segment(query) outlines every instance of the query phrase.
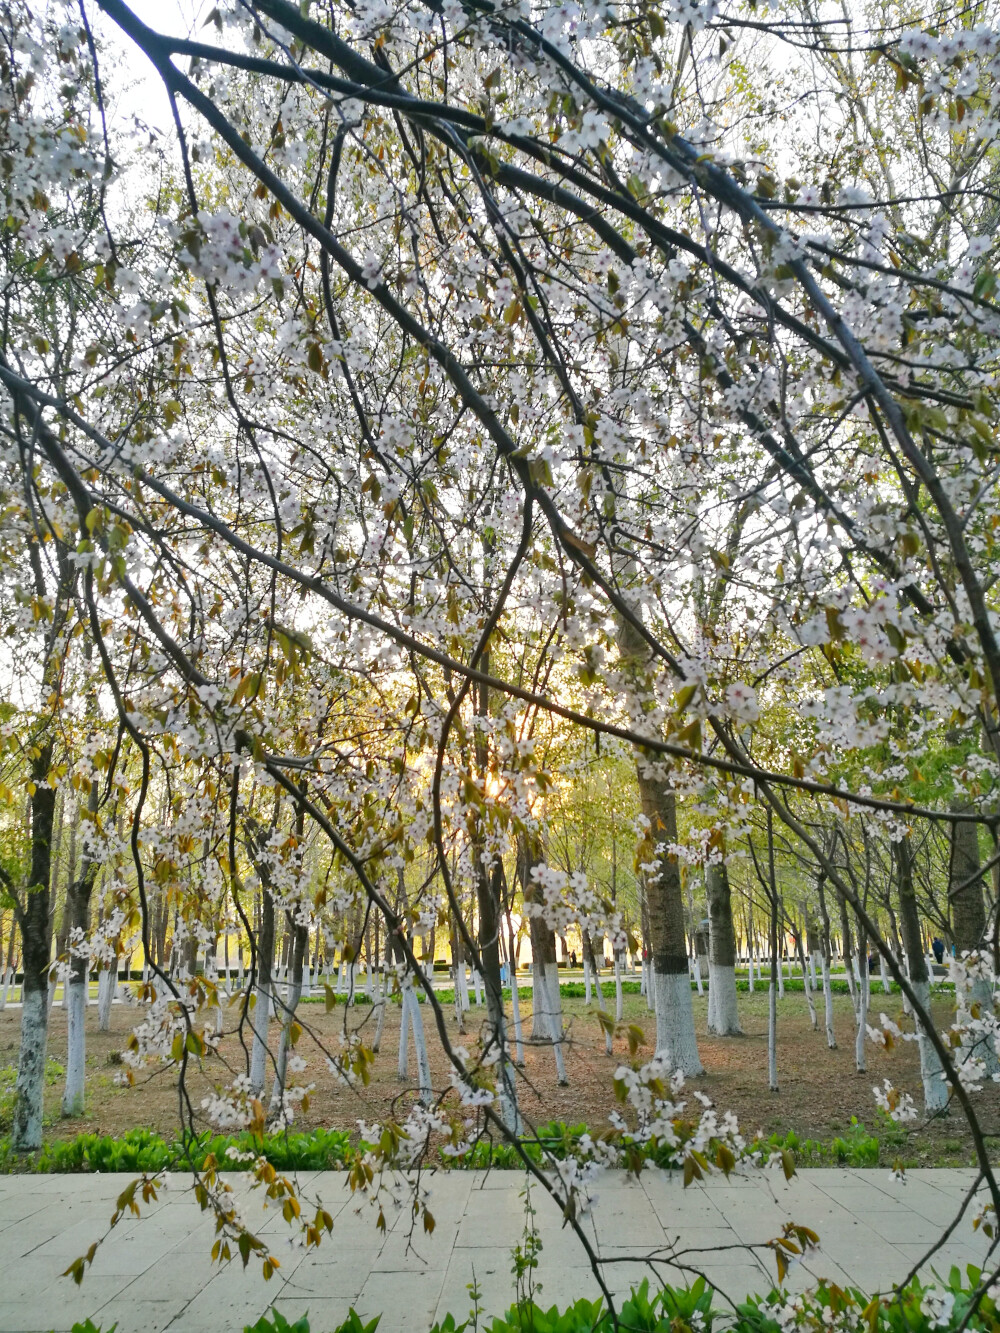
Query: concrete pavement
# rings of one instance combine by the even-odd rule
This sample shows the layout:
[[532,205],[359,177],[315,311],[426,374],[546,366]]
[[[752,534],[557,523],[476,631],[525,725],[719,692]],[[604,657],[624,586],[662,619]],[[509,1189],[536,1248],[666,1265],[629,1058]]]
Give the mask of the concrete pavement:
[[[261,1212],[262,1196],[234,1175],[248,1225],[267,1233],[282,1268],[266,1283],[254,1261],[245,1273],[238,1262],[220,1270],[209,1261],[215,1224],[198,1208],[180,1175],[140,1219],[123,1220],[101,1247],[80,1289],[59,1274],[106,1230],[116,1197],[132,1176],[0,1176],[0,1333],[62,1333],[87,1315],[106,1330],[116,1322],[120,1333],[237,1333],[275,1304],[291,1321],[308,1311],[312,1333],[327,1333],[341,1323],[352,1303],[363,1317],[383,1314],[378,1333],[424,1333],[449,1311],[462,1320],[470,1308],[468,1285],[475,1280],[485,1314],[500,1313],[515,1300],[510,1253],[525,1229],[523,1178],[519,1173],[454,1171],[427,1178],[436,1226],[431,1236],[417,1228],[409,1245],[409,1213],[387,1214],[388,1234],[378,1232],[372,1208],[351,1196],[342,1173],[303,1173],[299,1181],[308,1197],[319,1197],[334,1219],[334,1231],[316,1252],[290,1248],[281,1215]],[[684,1190],[678,1177],[650,1171],[638,1183],[619,1172],[604,1172],[596,1186],[597,1204],[586,1222],[587,1234],[600,1252],[609,1288],[618,1295],[653,1273],[641,1257],[654,1255],[661,1280],[683,1283],[694,1278],[675,1265],[689,1262],[735,1301],[775,1284],[774,1254],[743,1247],[767,1243],[790,1219],[818,1231],[822,1249],[794,1271],[787,1284],[797,1289],[824,1277],[871,1292],[902,1280],[954,1217],[974,1174],[967,1170],[913,1170],[899,1183],[885,1170],[808,1169],[786,1184],[781,1173],[768,1172],[729,1180],[719,1177]],[[536,1187],[532,1195],[543,1248],[537,1272],[540,1304],[564,1303],[600,1292],[577,1238],[561,1226],[558,1212]],[[972,1233],[971,1209],[930,1265],[945,1274],[953,1263],[981,1262],[989,1244],[981,1231]]]

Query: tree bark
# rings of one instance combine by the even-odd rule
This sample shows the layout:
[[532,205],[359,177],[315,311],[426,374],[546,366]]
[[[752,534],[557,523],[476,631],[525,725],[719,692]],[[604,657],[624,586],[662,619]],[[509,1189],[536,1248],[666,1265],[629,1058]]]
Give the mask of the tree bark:
[[[912,876],[912,854],[908,838],[893,844],[893,854],[896,865],[900,924],[910,983],[918,1000],[926,1012],[930,1013],[930,984],[926,961],[923,951],[919,916]],[[917,1024],[925,1113],[929,1116],[945,1109],[948,1099],[948,1088],[942,1076],[942,1069],[938,1055],[921,1024]]]
[[303,964],[308,945],[308,926],[294,924],[289,913],[286,933],[291,936],[290,957],[290,981],[283,1011],[275,1073],[270,1104],[270,1113],[273,1117],[281,1110],[286,1083],[288,1055],[291,1044],[291,1031],[303,987]]
[[[554,932],[537,912],[528,912],[533,964],[533,1024],[532,1039],[552,1043],[559,1085],[568,1085],[568,1080],[563,1045],[562,1018]],[[532,867],[542,862],[542,850],[536,838],[525,836],[518,841],[519,869],[523,895],[526,905],[537,903],[539,898],[538,890],[531,876]]]
[[261,921],[258,939],[255,1003],[252,1009],[251,1018],[253,1037],[250,1078],[251,1087],[255,1096],[261,1097],[265,1084],[268,1049],[268,1035],[272,1003],[272,975],[275,943],[273,898],[262,877],[261,888]]
[[706,889],[709,919],[709,979],[708,1030],[719,1035],[742,1035],[742,1030],[739,1022],[735,970],[735,938],[732,914],[731,891],[725,861],[706,867]]
[[500,968],[500,950],[502,862],[498,859],[489,875],[477,850],[477,900],[479,912],[479,946],[487,1012],[487,1027],[484,1054],[494,1049],[498,1055],[498,1078],[497,1085],[501,1114],[505,1126],[513,1133],[519,1132],[520,1120],[513,1067],[509,1055]]
[[56,792],[46,784],[52,760],[52,743],[41,744],[30,770],[35,789],[29,799],[30,819],[30,877],[19,922],[22,938],[23,975],[21,1037],[11,1140],[15,1151],[32,1151],[41,1147],[48,1012],[48,971],[49,967],[51,854]]
[[[951,851],[949,870],[949,899],[952,933],[958,958],[967,953],[975,955],[985,954],[986,916],[983,883],[979,874],[980,862],[977,825],[970,822],[956,822],[952,828]],[[1000,1064],[994,1044],[992,1031],[983,1035],[970,1035],[970,1040],[964,1044],[963,1058],[975,1058],[983,1061],[987,1078],[1000,1072]],[[970,1008],[976,1004],[988,1019],[994,1015],[993,987],[990,978],[981,977],[971,982],[967,999]],[[969,810],[968,804],[953,802],[955,811]]]
[[780,979],[780,965],[778,951],[779,899],[775,872],[772,811],[769,805],[767,813],[768,861],[768,877],[770,910],[769,923],[770,979],[768,1002],[768,1066],[769,1088],[772,1093],[778,1093],[776,1030],[777,1018],[777,990]]
[[85,838],[80,876],[68,885],[65,915],[69,926],[70,968],[64,993],[67,1012],[67,1062],[62,1111],[64,1117],[81,1115],[84,1109],[85,1066],[86,1056],[85,1020],[89,988],[89,956],[82,950],[89,927],[91,896],[99,865],[93,851],[99,795],[99,787],[95,773],[91,779],[87,805],[90,846]]
[[684,924],[684,913],[679,866],[666,847],[677,842],[675,793],[669,783],[650,774],[644,760],[640,758],[637,767],[642,811],[648,821],[649,855],[644,860],[655,863],[655,869],[646,876],[646,891],[649,915],[656,1019],[656,1056],[665,1062],[671,1070],[682,1070],[686,1075],[695,1076],[704,1072],[699,1056],[695,1033]]
[[820,873],[817,882],[817,888],[822,924],[822,980],[824,1000],[826,1035],[829,1049],[837,1049],[833,1021],[833,1012],[832,989],[830,977],[831,952],[831,942],[830,921],[825,898],[825,874]]
[[[592,943],[589,932],[585,930],[582,934],[582,947],[585,969],[592,974],[596,990],[597,1006],[602,1013],[606,1013],[606,1008],[600,978],[594,964],[594,955]],[[606,1052],[609,1056],[613,1051],[612,1035],[609,1027],[605,1027],[605,1038]]]

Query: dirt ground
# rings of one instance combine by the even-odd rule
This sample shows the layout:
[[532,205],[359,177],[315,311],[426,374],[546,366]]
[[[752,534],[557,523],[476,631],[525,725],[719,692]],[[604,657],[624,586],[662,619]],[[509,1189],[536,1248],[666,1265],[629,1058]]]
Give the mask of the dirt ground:
[[[867,1042],[868,1073],[860,1075],[855,1071],[853,1015],[848,997],[835,998],[836,1051],[827,1049],[824,1033],[812,1031],[804,995],[788,994],[779,1004],[778,1037],[779,1094],[767,1089],[766,993],[739,996],[743,1037],[720,1039],[706,1035],[706,998],[694,998],[695,1020],[706,1076],[691,1083],[713,1098],[720,1111],[735,1110],[744,1134],[796,1131],[799,1136],[828,1140],[849,1130],[853,1116],[878,1133],[872,1088],[886,1077],[920,1101],[919,1063],[915,1043],[905,1043],[889,1053]],[[114,1005],[111,1033],[98,1033],[95,1005],[87,1038],[87,1114],[74,1120],[59,1120],[61,1078],[47,1089],[47,1136],[61,1139],[85,1131],[115,1135],[140,1125],[172,1137],[178,1123],[178,1096],[172,1071],[140,1074],[137,1088],[116,1086],[117,1056],[139,1014],[133,1006]],[[604,1128],[614,1103],[612,1076],[617,1065],[629,1057],[624,1039],[617,1039],[612,1057],[606,1055],[599,1022],[581,1000],[563,1000],[570,1086],[558,1087],[551,1049],[529,1046],[519,1094],[523,1113],[534,1125],[552,1119]],[[309,1037],[310,1029],[333,1052],[341,1049],[338,1038],[345,1011],[340,1006],[327,1016],[321,1003],[304,1003],[298,1012],[306,1030],[298,1046],[309,1067],[298,1079],[316,1084],[309,1109],[295,1127],[320,1126],[355,1129],[357,1120],[376,1121],[413,1090],[396,1079],[399,1007],[390,1007],[371,1085],[352,1089],[337,1085]],[[912,1127],[903,1155],[913,1163],[948,1165],[970,1160],[972,1140],[959,1110],[933,1125]],[[242,1052],[235,1034],[227,1034],[217,1056],[190,1070],[189,1081],[195,1107],[211,1087],[230,1078],[223,1065],[242,1070]],[[16,1062],[20,1012],[9,1008],[0,1014],[0,1067]],[[1000,1089],[990,1086],[974,1098],[984,1131],[1000,1137]],[[625,1020],[643,1027],[648,1043],[639,1054],[650,1057],[655,1027],[643,997],[625,996]],[[434,1086],[447,1085],[446,1063],[438,1045],[427,1006],[422,1006],[428,1030]],[[64,1063],[66,1029],[62,1008],[54,1008],[50,1024],[49,1056]],[[872,1004],[876,1022],[880,1010],[899,1018],[899,998],[874,994]],[[366,1040],[371,1031],[370,1007],[357,1005],[348,1015],[352,1027],[367,1020]],[[938,1000],[934,1014],[940,1029],[950,1023],[950,1004]],[[445,1009],[450,1039],[461,1042],[451,1005]],[[521,1001],[526,1035],[530,1029],[530,1001]],[[413,1050],[410,1079],[415,1082]],[[471,1031],[480,1011],[473,1010]]]

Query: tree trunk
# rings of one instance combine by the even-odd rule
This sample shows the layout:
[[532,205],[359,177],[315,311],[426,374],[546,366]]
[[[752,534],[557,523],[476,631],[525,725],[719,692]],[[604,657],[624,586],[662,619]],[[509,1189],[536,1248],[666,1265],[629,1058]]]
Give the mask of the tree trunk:
[[[919,916],[912,876],[912,855],[908,838],[892,845],[897,872],[900,924],[910,983],[924,1011],[930,1014],[930,988],[928,971],[922,945]],[[948,1088],[942,1076],[942,1069],[938,1055],[921,1024],[917,1023],[925,1113],[929,1116],[945,1109],[948,1099]]]
[[479,915],[479,950],[486,996],[487,1018],[486,1040],[483,1047],[484,1055],[495,1050],[498,1056],[498,1088],[501,1116],[506,1127],[513,1133],[519,1132],[520,1122],[514,1073],[509,1056],[500,967],[500,947],[502,862],[498,860],[489,875],[477,848],[477,900]]
[[507,927],[507,939],[508,969],[510,978],[512,1005],[512,1013],[515,1041],[515,1062],[520,1067],[524,1066],[523,1039],[519,1004],[517,965],[518,951],[516,947],[510,913],[505,904],[504,914]]
[[291,1031],[303,986],[303,964],[308,944],[308,926],[295,925],[288,913],[286,932],[292,938],[289,952],[290,964],[290,983],[288,987],[282,1018],[275,1073],[270,1104],[270,1115],[274,1116],[281,1112],[286,1083],[288,1054],[291,1044]]
[[837,1049],[833,1023],[833,1010],[832,989],[830,977],[831,952],[830,923],[826,902],[824,887],[825,877],[821,872],[817,882],[817,887],[822,923],[822,980],[824,1000],[826,1034],[829,1049]]
[[800,965],[802,973],[804,990],[809,1011],[812,1030],[818,1030],[818,1020],[813,995],[813,990],[808,968],[801,930],[796,928],[793,932],[793,938],[799,958]]
[[[592,942],[588,931],[582,931],[582,946],[585,968],[594,975],[594,983],[596,988],[597,1006],[602,1013],[606,1011],[602,988],[599,976],[594,965],[594,956]],[[606,1054],[611,1055],[613,1051],[612,1035],[609,1027],[605,1027],[605,1036]]]
[[637,765],[642,811],[648,821],[649,855],[642,860],[656,863],[656,867],[646,878],[646,891],[649,914],[656,1021],[656,1054],[672,1071],[681,1070],[690,1077],[703,1073],[695,1033],[684,924],[684,913],[679,866],[666,845],[677,842],[675,794],[668,782],[651,776],[644,760],[640,758]]
[[42,745],[31,765],[31,776],[36,788],[29,799],[31,856],[30,877],[20,921],[23,954],[22,1014],[20,1047],[11,1140],[15,1151],[31,1151],[41,1147],[48,1010],[48,979],[50,936],[49,908],[50,904],[51,852],[56,792],[46,784],[52,760],[52,746],[49,742]]
[[261,1097],[265,1085],[268,1050],[268,1035],[272,1004],[272,978],[275,943],[273,899],[269,890],[261,880],[261,921],[258,941],[255,1001],[251,1014],[253,1037],[250,1078],[251,1088],[255,1096]]
[[867,1024],[870,993],[870,980],[867,951],[867,940],[863,926],[858,922],[858,957],[860,970],[858,1002],[858,1013],[856,1037],[856,1069],[858,1073],[866,1073],[867,1069],[865,1044],[867,1037]]
[[[529,911],[529,926],[533,963],[533,1039],[552,1043],[559,1085],[565,1086],[568,1082],[563,1045],[562,1019],[554,933],[538,913]],[[542,860],[541,848],[535,838],[523,837],[519,843],[519,871],[526,905],[539,903],[538,889],[531,876],[531,869]]]
[[428,1053],[420,1005],[412,980],[408,978],[404,980],[403,991],[404,1005],[401,1017],[404,1025],[406,1021],[406,1012],[408,1007],[417,1065],[418,1084],[420,1099],[425,1105],[429,1105],[433,1096],[432,1092]]
[[840,902],[840,912],[843,943],[842,952],[846,978],[856,1021],[858,1016],[859,1000],[854,973],[854,962],[852,941],[847,902],[843,898]]
[[64,1117],[81,1115],[84,1109],[85,1064],[86,1056],[85,1020],[89,988],[89,956],[82,951],[89,928],[91,895],[99,866],[93,853],[99,792],[96,774],[91,779],[87,803],[88,827],[79,877],[68,885],[64,914],[69,927],[70,969],[64,993],[64,1004],[67,1010],[67,1062],[62,1111]]
[[738,1035],[742,1033],[738,1013],[735,968],[735,941],[732,913],[731,891],[725,861],[706,867],[706,888],[709,919],[709,979],[708,1030],[719,1035]]
[[[986,916],[980,867],[977,824],[959,821],[953,825],[949,874],[949,904],[953,937],[958,958],[967,953],[975,955],[985,954]],[[983,1061],[987,1078],[1000,1072],[992,1031],[985,1035],[973,1034],[963,1049],[963,1059],[975,1058]],[[984,977],[972,980],[966,999],[968,1007],[977,1004],[988,1020],[994,1015],[992,981]],[[967,805],[953,803],[953,810],[969,810]]]
[[776,1029],[777,1017],[777,991],[780,978],[780,964],[778,952],[779,899],[775,872],[772,811],[768,806],[767,811],[768,874],[768,891],[770,910],[769,923],[770,977],[768,1004],[768,1066],[769,1088],[772,1093],[778,1093]]

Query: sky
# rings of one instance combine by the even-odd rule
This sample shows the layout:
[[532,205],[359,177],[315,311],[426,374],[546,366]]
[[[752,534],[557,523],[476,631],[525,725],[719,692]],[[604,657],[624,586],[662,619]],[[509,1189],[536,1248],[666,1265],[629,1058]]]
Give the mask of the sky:
[[[95,14],[96,6],[87,6],[92,21],[114,49],[124,54],[135,83],[120,96],[116,113],[127,116],[136,115],[151,127],[163,131],[168,130],[172,123],[168,100],[162,84],[146,57],[112,21],[99,13]],[[212,8],[211,0],[126,0],[130,8],[141,21],[158,31],[171,35],[212,41],[215,35],[214,27],[209,35],[202,30],[205,18]],[[186,61],[179,66],[184,69]]]

